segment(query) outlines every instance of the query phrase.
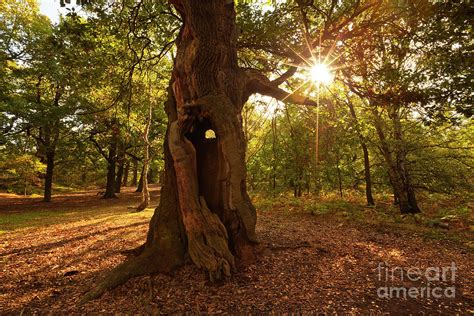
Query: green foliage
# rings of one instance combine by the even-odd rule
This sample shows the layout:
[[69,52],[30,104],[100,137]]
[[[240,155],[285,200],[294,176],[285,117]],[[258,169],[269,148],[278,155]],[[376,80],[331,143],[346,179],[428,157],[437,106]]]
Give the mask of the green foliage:
[[[111,140],[110,128],[113,122],[118,126],[120,138],[119,150],[128,152],[125,158],[129,162],[133,156],[140,160],[143,144],[142,133],[145,123],[146,115],[150,102],[154,107],[154,118],[150,133],[152,149],[152,168],[163,168],[159,146],[163,142],[165,116],[162,106],[169,75],[171,62],[166,55],[173,46],[167,45],[174,37],[176,30],[176,21],[167,15],[146,25],[138,23],[154,10],[163,10],[165,6],[150,1],[141,3],[139,7],[132,8],[126,4],[109,7],[107,3],[95,2],[85,7],[89,14],[86,18],[71,9],[56,26],[51,25],[47,18],[38,14],[38,4],[34,1],[10,1],[2,2],[0,45],[0,68],[1,80],[6,83],[0,87],[0,121],[3,131],[0,140],[5,146],[1,152],[27,152],[45,163],[47,154],[53,152],[55,162],[54,181],[59,185],[73,186],[104,185],[106,159],[101,153],[107,150]],[[90,140],[92,134],[101,152]],[[131,19],[131,13],[140,15],[136,20]],[[104,168],[96,168],[103,163]]]
[[4,155],[0,156],[0,170],[2,187],[8,191],[27,194],[33,185],[36,185],[40,180],[39,175],[46,171],[46,166],[40,162],[38,158],[29,154],[17,155],[19,156],[9,155],[10,156]]
[[[316,109],[279,103],[266,97],[252,97],[242,112],[247,149],[248,184],[250,189],[288,198],[287,192],[291,191],[297,196],[336,191],[343,196],[352,190],[362,191],[364,187],[364,162],[361,143],[365,143],[368,149],[375,192],[391,192],[391,186],[375,125],[376,112],[390,148],[404,151],[415,190],[460,195],[473,189],[473,157],[472,96],[471,74],[472,30],[468,1],[451,2],[406,1],[377,3],[370,1],[264,1],[235,1],[240,35],[238,41],[239,62],[242,67],[259,69],[273,80],[291,65],[300,65],[298,73],[280,86],[321,101],[319,112],[319,156],[316,161]],[[69,186],[103,185],[114,128],[119,136],[116,162],[133,164],[143,156],[143,130],[149,105],[154,108],[150,136],[152,170],[161,170],[163,166],[161,145],[164,139],[166,120],[163,105],[173,65],[174,41],[181,25],[175,10],[164,1],[78,1],[86,15],[74,10],[74,1],[60,2],[70,9],[57,26],[39,13],[37,2],[32,0],[5,0],[0,3],[0,134],[2,158],[26,166],[26,162],[14,157],[29,157],[36,180],[28,180],[30,185],[36,185],[44,172],[37,164],[45,163],[47,152],[55,152],[55,184]],[[334,62],[336,81],[316,94],[316,88],[305,77],[317,53]],[[398,114],[403,131],[401,141],[394,138],[393,114]],[[325,213],[325,207],[309,205],[308,212]],[[352,117],[348,103],[353,105],[357,120]],[[271,208],[272,204],[263,201],[262,208]],[[16,170],[9,175],[22,178]],[[292,199],[297,208],[299,199]]]

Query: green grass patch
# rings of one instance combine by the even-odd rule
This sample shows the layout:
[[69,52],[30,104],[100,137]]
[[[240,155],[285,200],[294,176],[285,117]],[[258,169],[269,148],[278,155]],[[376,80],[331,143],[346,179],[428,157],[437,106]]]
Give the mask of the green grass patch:
[[438,240],[450,240],[473,249],[472,232],[474,228],[473,221],[472,202],[468,199],[458,199],[448,196],[428,196],[420,198],[421,214],[411,215],[401,215],[397,206],[393,202],[391,194],[376,194],[376,207],[366,207],[365,197],[361,194],[357,195],[356,193],[345,194],[343,198],[334,193],[326,193],[318,195],[305,195],[299,198],[292,197],[291,192],[286,192],[274,197],[260,193],[253,196],[254,203],[258,211],[282,211],[288,215],[299,212],[330,218],[336,218],[358,223],[374,225],[395,231],[404,231],[408,233],[416,233],[426,238]]
[[150,218],[154,212],[154,208],[148,208],[141,212],[137,213],[132,213],[130,209],[122,206],[116,206],[114,207],[98,207],[88,210],[53,210],[55,211],[43,210],[29,211],[14,213],[6,213],[0,214],[0,233],[4,233],[20,229],[40,227],[76,222],[90,222],[105,221],[113,223],[124,224],[135,222],[142,219],[145,220]]
[[13,230],[21,228],[30,227],[43,226],[57,221],[59,216],[64,215],[67,211],[28,211],[30,212],[12,213],[4,214],[0,214],[0,231],[6,231]]

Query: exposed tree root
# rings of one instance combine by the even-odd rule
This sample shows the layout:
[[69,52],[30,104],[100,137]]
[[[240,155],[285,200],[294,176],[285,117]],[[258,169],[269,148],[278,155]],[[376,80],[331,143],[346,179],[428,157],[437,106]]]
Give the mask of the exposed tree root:
[[[228,237],[226,229],[216,214],[214,214],[209,210],[203,197],[200,197],[201,207],[199,211],[192,214],[193,218],[184,218],[188,240],[188,251],[193,262],[200,268],[204,268],[208,271],[211,282],[222,279],[224,277],[230,277],[231,273],[235,268],[234,258],[228,247]],[[197,222],[200,224],[191,225]],[[196,215],[200,218],[195,218]]]
[[159,272],[168,273],[177,266],[164,258],[160,258],[156,248],[146,248],[140,256],[131,258],[111,271],[102,281],[80,299],[79,304],[81,305],[91,300],[98,298],[104,294],[107,290],[112,289],[126,282],[131,278],[144,275],[151,275]]
[[149,203],[149,199],[147,202],[147,200],[143,200],[138,206],[135,210],[132,211],[132,213],[136,213],[140,212],[144,210],[148,207]]
[[177,181],[177,188],[181,215],[186,233],[188,244],[188,252],[192,260],[196,266],[207,270],[211,281],[215,281],[230,276],[235,267],[234,257],[229,249],[227,230],[217,215],[211,212],[208,207],[204,197],[199,195],[199,189],[197,175],[196,151],[192,143],[182,135],[180,126],[177,120],[170,124],[169,136],[170,140],[170,151],[173,158]]
[[143,244],[135,248],[125,250],[120,252],[121,254],[126,256],[127,257],[135,257],[140,255],[144,250],[146,246],[146,244]]

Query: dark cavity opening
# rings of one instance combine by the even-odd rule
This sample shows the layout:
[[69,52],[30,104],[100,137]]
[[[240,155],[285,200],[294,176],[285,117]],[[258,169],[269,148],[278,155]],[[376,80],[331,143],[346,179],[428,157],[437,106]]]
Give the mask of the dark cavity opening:
[[222,219],[222,209],[221,188],[220,179],[225,179],[225,175],[221,176],[220,173],[222,163],[221,158],[220,147],[218,141],[218,136],[215,132],[209,119],[205,118],[201,120],[196,119],[189,133],[185,136],[191,141],[194,146],[196,151],[197,171],[199,190],[199,195],[204,197],[210,210],[218,215]]

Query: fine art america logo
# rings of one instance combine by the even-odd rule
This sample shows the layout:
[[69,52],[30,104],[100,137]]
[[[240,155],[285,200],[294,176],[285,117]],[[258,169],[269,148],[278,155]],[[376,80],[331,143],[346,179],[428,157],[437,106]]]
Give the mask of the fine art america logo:
[[454,298],[456,289],[454,285],[457,268],[453,261],[450,266],[440,267],[429,267],[424,269],[416,267],[398,267],[400,266],[391,267],[382,261],[377,267],[378,273],[378,281],[386,286],[377,287],[377,295],[381,298],[412,298],[416,299],[431,298]]

